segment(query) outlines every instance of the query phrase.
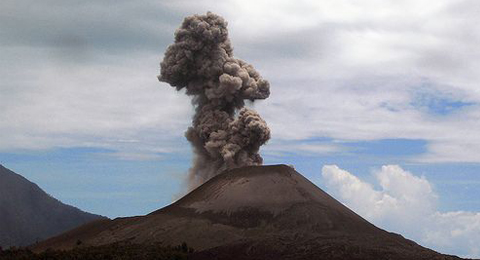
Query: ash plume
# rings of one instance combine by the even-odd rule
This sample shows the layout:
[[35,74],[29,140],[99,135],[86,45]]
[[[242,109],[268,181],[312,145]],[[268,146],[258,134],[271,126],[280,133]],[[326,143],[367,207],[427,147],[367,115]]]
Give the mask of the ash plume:
[[207,15],[194,15],[185,18],[181,26],[175,33],[175,42],[167,48],[164,58],[161,64],[161,74],[157,77],[161,81],[166,82],[178,90],[185,89],[187,95],[193,96],[192,103],[195,109],[191,127],[186,131],[185,136],[192,145],[195,155],[194,161],[189,173],[189,188],[192,189],[226,169],[250,165],[261,165],[263,161],[258,149],[270,139],[270,131],[265,121],[254,111],[244,107],[246,100],[267,99],[270,93],[268,81],[264,80],[252,65],[233,57],[233,50],[228,36],[227,23],[223,18],[208,11]]

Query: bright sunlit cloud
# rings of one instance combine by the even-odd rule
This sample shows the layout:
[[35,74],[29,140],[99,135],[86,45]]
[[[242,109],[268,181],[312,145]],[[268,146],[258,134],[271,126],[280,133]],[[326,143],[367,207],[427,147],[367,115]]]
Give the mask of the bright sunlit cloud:
[[450,212],[442,212],[438,210],[437,203],[438,196],[430,182],[424,177],[420,177],[404,170],[399,165],[390,165],[382,166],[380,170],[373,172],[376,183],[369,183],[360,179],[351,173],[342,169],[335,165],[327,165],[322,168],[322,179],[328,189],[334,196],[360,215],[380,227],[394,232],[401,233],[409,239],[413,239],[422,245],[432,248],[441,252],[471,257],[480,257],[480,213],[460,211]]

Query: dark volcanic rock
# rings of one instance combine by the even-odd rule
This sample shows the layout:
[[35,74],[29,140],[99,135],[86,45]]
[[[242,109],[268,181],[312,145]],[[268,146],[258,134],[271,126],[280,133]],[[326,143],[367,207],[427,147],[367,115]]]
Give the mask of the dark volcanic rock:
[[0,246],[6,248],[12,246],[25,246],[33,243],[61,233],[102,217],[84,212],[72,206],[66,205],[55,199],[46,193],[35,184],[31,182],[19,175],[0,165]]
[[40,251],[48,248],[59,249],[67,249],[75,247],[75,242],[81,240],[83,245],[99,245],[122,241],[130,241],[134,243],[145,243],[160,242],[167,245],[177,245],[183,242],[196,249],[193,259],[455,259],[422,247],[402,236],[384,231],[374,226],[334,199],[287,165],[275,166],[255,166],[233,169],[215,177],[173,204],[152,213],[146,216],[95,222],[41,243],[34,249]]

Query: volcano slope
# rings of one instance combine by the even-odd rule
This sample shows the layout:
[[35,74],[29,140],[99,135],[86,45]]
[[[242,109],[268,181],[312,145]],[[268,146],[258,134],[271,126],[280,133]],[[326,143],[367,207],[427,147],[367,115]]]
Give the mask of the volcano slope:
[[168,245],[177,245],[185,242],[197,251],[192,255],[192,259],[460,259],[456,257],[443,255],[422,247],[396,234],[387,232],[374,226],[337,201],[305,178],[291,167],[284,165],[252,166],[239,168],[227,171],[213,178],[171,205],[144,216],[96,221],[38,244],[33,250],[40,251],[48,249],[72,249],[80,240],[82,246],[96,246],[122,241],[127,241],[140,244],[158,242]]

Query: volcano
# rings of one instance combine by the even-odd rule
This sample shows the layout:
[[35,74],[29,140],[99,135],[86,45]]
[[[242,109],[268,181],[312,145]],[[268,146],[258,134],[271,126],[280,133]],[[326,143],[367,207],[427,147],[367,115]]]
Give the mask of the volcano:
[[144,216],[95,221],[38,244],[33,250],[40,251],[48,249],[73,249],[81,242],[81,246],[97,246],[123,241],[142,244],[159,242],[165,245],[177,245],[185,242],[197,251],[192,255],[192,259],[460,259],[456,257],[444,255],[423,247],[399,235],[385,231],[376,227],[327,194],[289,166],[285,165],[274,165],[270,166],[252,166],[232,169],[214,177],[173,204]]

